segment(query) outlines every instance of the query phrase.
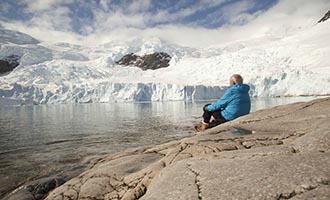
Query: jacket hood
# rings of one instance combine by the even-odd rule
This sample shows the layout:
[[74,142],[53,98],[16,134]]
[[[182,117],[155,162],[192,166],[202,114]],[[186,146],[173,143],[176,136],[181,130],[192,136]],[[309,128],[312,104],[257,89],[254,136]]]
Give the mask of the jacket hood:
[[237,91],[244,93],[248,93],[250,89],[250,86],[246,84],[236,84],[231,87],[235,90],[239,90]]

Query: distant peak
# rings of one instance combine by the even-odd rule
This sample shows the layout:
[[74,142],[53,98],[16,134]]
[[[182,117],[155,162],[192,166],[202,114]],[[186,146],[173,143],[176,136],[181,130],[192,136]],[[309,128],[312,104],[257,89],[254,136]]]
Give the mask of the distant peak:
[[36,44],[40,43],[38,40],[32,37],[31,36],[21,32],[0,28],[0,43],[12,43],[20,45],[29,44]]
[[319,23],[324,22],[330,18],[330,10],[317,22]]

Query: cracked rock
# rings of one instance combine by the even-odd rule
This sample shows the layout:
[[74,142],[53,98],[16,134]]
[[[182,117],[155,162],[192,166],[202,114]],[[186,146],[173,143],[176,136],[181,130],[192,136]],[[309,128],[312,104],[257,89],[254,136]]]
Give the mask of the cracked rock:
[[[115,154],[101,160],[92,168],[57,188],[48,195],[47,200],[110,199],[174,200],[181,199],[202,200],[211,199],[261,199],[330,199],[330,108],[330,98],[323,98],[307,102],[296,103],[259,111],[218,126],[199,134],[176,141],[151,147],[140,148]],[[252,130],[250,134],[244,135],[236,135],[232,133],[237,129]]]

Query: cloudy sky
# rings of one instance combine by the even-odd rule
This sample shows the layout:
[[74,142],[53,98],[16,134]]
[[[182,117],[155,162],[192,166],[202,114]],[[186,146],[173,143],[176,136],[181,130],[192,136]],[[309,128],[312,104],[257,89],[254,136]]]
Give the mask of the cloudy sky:
[[283,34],[292,28],[311,25],[323,16],[330,8],[330,0],[0,0],[0,27],[24,32],[44,41],[59,42],[82,43],[87,45],[98,44],[114,40],[128,40],[138,37],[157,37],[168,42],[197,47],[252,37],[256,37],[267,34]]

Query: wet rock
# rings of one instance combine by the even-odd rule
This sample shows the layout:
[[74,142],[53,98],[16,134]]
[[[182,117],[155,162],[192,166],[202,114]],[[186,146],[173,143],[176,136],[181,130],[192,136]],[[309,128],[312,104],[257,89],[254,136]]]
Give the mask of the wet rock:
[[42,178],[27,184],[26,188],[37,198],[35,199],[41,199],[52,190],[61,185],[65,182],[62,178],[56,177],[49,177],[45,178]]
[[29,182],[25,184],[16,190],[6,197],[4,198],[7,200],[35,200],[44,199],[47,194],[52,190],[61,185],[65,182],[62,178],[56,177],[46,177],[48,178],[44,178]]
[[29,191],[25,189],[21,189],[23,190],[20,190],[11,195],[10,197],[4,199],[11,200],[35,200],[34,196]]

